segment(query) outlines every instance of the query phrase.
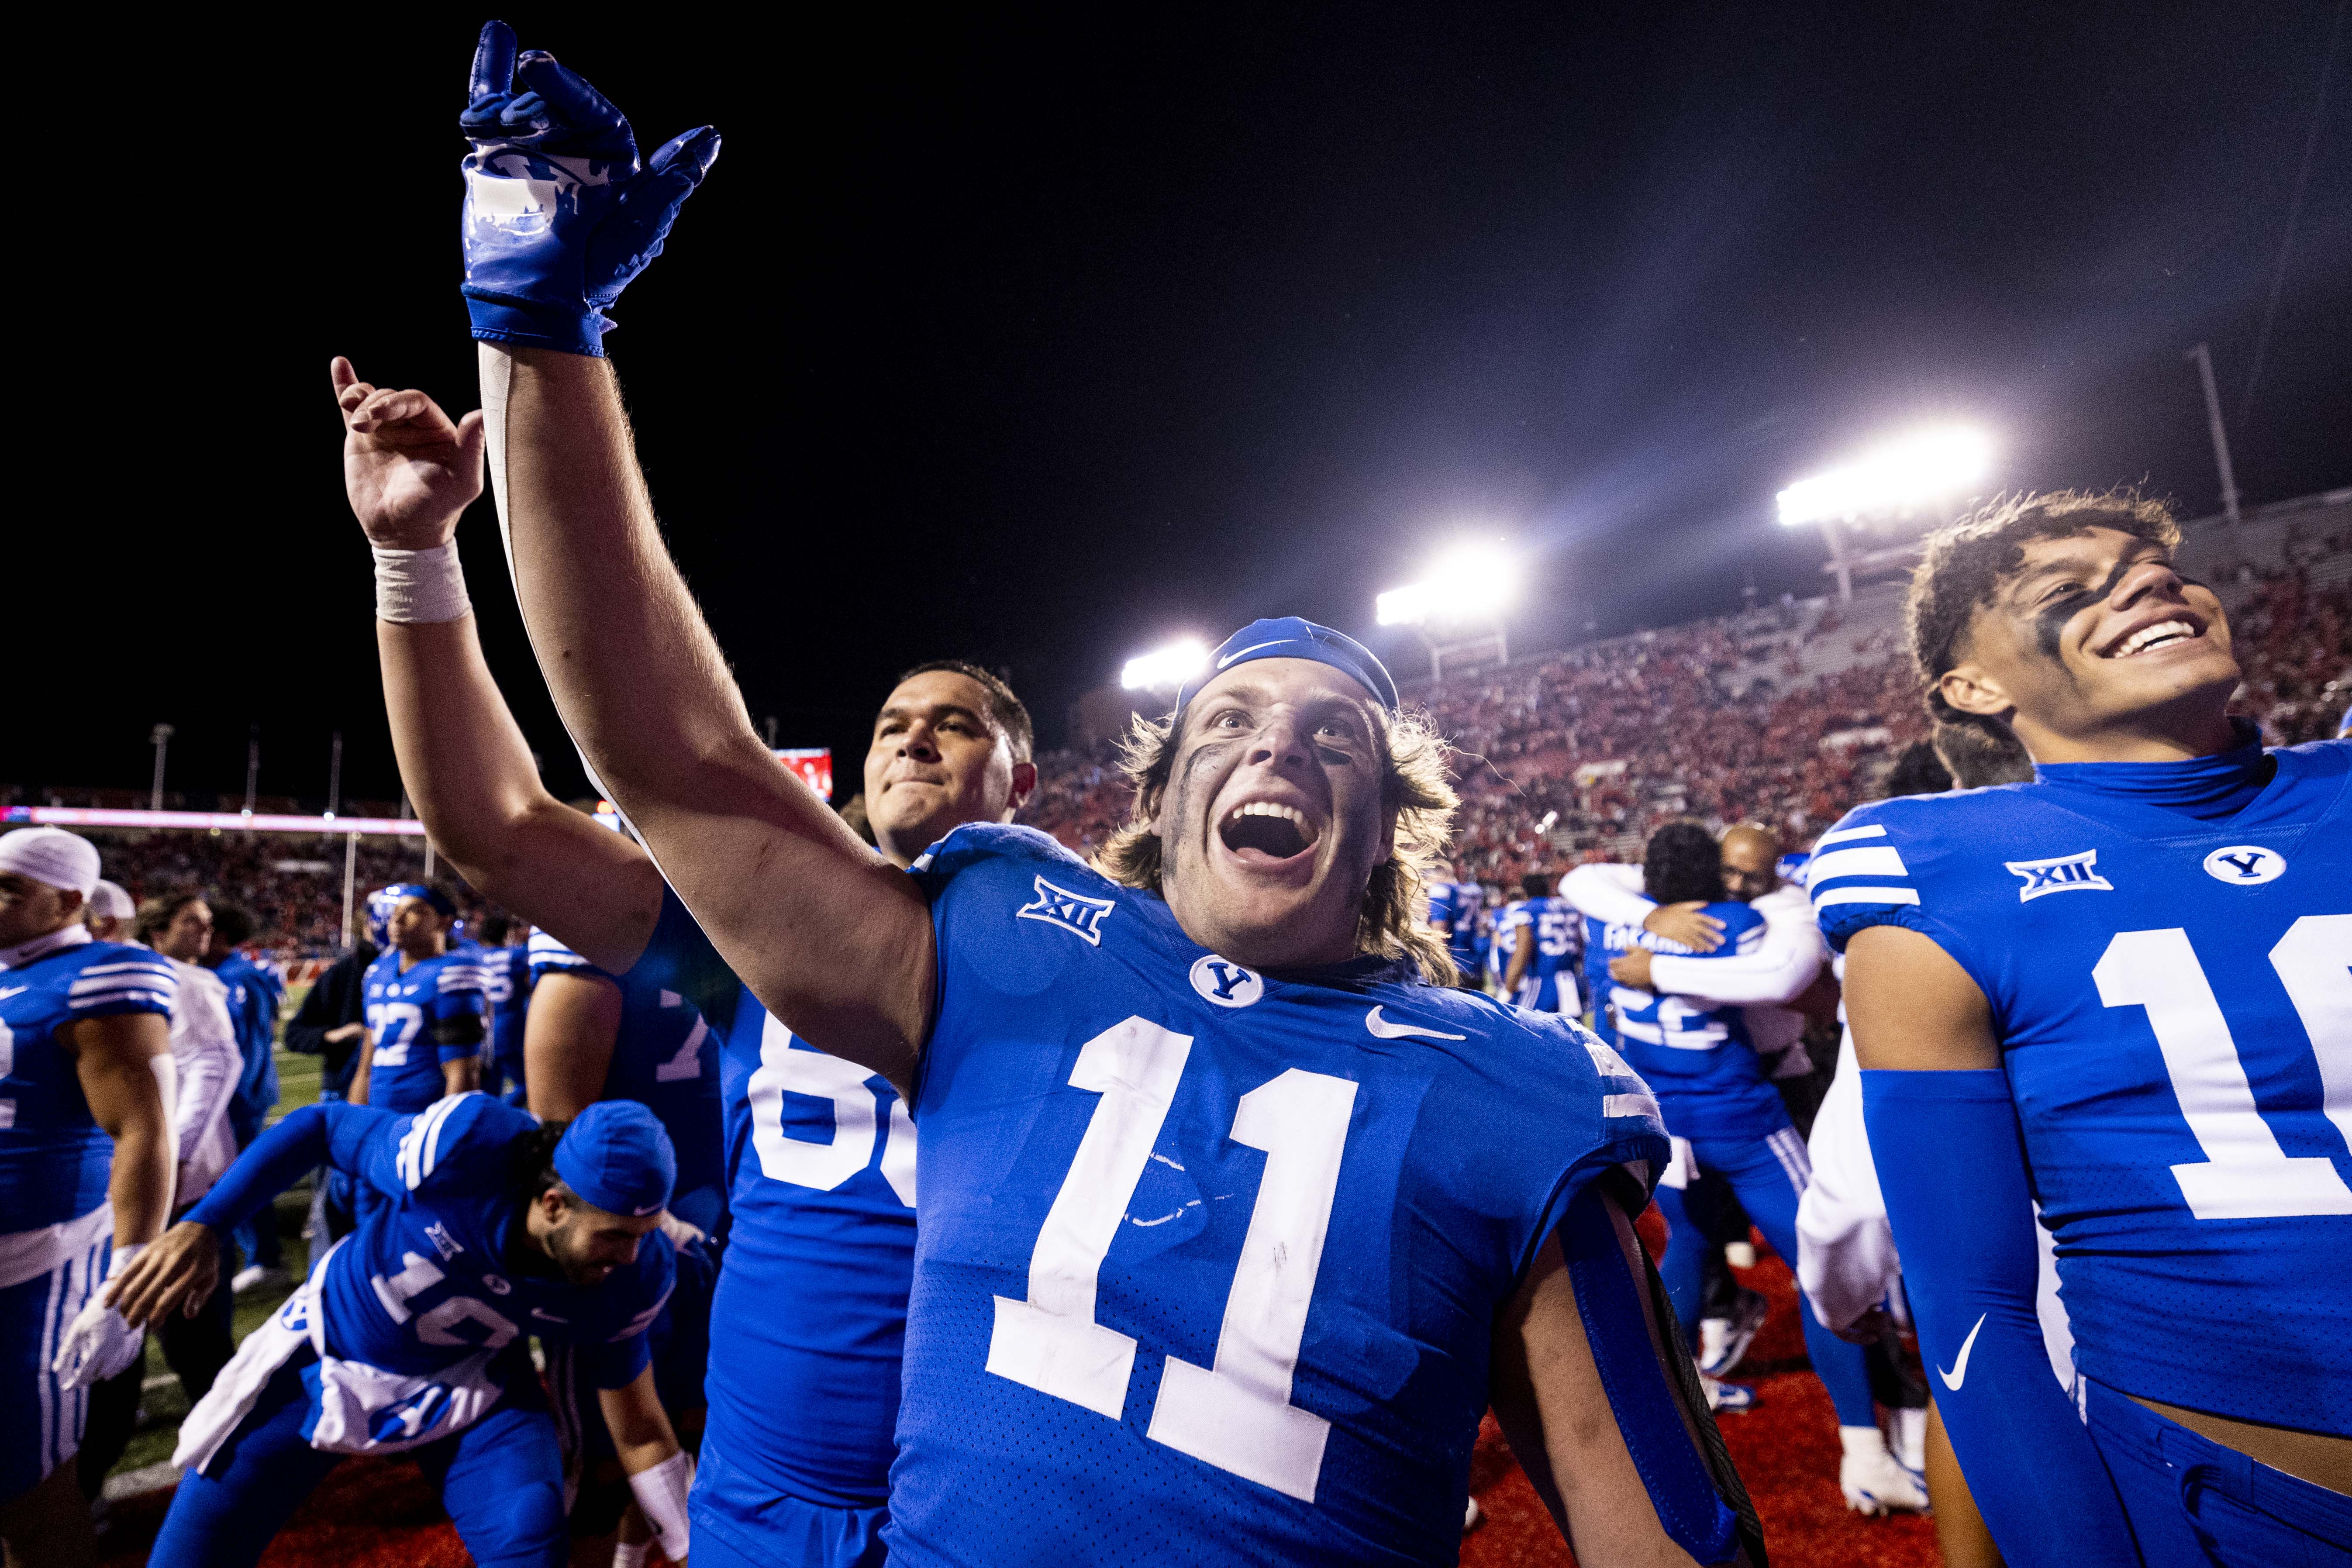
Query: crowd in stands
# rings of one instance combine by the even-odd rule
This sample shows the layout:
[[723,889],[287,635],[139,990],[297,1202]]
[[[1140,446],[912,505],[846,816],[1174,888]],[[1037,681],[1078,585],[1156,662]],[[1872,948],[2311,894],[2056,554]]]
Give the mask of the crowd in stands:
[[[1769,823],[1793,846],[1806,843],[1873,790],[1888,761],[1927,729],[1899,637],[1883,626],[1857,632],[1832,615],[1810,623],[1786,604],[1547,655],[1409,691],[1453,743],[1461,807],[1455,845],[1467,874],[1507,887],[1528,871],[1579,860],[1631,858],[1654,828],[1677,817]],[[139,898],[192,887],[232,896],[256,913],[258,945],[286,956],[331,954],[341,938],[345,840],[238,833],[94,832],[108,874]],[[2291,572],[2246,588],[2231,613],[2236,649],[2247,679],[2238,704],[2275,743],[2294,743],[2330,735],[2352,694],[2352,583],[2315,588]],[[1093,753],[1045,752],[1024,819],[1090,857],[1126,816],[1130,795],[1108,742]],[[362,839],[354,883],[361,891],[423,872],[420,841]],[[1843,666],[1806,677],[1801,653],[1829,646]],[[445,878],[464,905],[471,897],[454,878]]]
[[[1585,859],[1638,858],[1638,845],[1658,826],[1682,816],[1720,825],[1749,819],[1774,826],[1791,847],[1805,844],[1873,792],[1881,772],[1907,743],[1926,737],[1928,726],[1898,634],[1882,626],[1862,632],[1826,617],[1801,638],[1780,638],[1769,611],[1710,620],[1549,655],[1413,692],[1454,745],[1456,784],[1464,799],[1455,840],[1465,871],[1480,881],[1510,886],[1526,871]],[[2288,574],[2257,585],[2232,613],[2236,648],[2247,679],[2238,705],[2276,743],[2328,737],[2352,695],[2352,584],[2313,589]],[[1129,795],[1108,751],[1098,754],[1051,753],[1040,757],[1040,784],[1024,816],[1082,854],[1091,854],[1124,816]],[[1833,640],[1845,667],[1801,679],[1800,646]],[[1757,678],[1759,648],[1769,646],[1770,679]]]

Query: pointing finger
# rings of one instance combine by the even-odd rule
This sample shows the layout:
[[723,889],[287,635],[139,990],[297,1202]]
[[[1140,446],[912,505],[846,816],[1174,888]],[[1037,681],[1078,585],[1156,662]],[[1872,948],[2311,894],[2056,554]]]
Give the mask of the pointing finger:
[[619,110],[582,78],[559,63],[551,54],[535,49],[523,55],[514,75],[519,85],[541,97],[558,122],[573,131],[593,136],[614,130],[626,122]]
[[338,395],[347,387],[357,381],[354,366],[347,357],[339,355],[334,357],[331,364],[331,382]]
[[502,20],[487,21],[481,31],[471,68],[468,91],[468,104],[478,102],[486,96],[505,96],[510,89],[517,53],[516,35]]

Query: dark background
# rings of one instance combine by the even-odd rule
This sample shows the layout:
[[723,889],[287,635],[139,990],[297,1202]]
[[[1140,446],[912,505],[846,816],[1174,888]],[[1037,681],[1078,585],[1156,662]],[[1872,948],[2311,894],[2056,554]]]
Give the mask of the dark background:
[[[1997,432],[2000,488],[2139,483],[2201,515],[2219,503],[2189,344],[2210,341],[2246,505],[2352,482],[2352,105],[2343,2],[2294,4],[1560,8],[1353,5],[1278,16],[1192,10],[749,24],[690,7],[509,11],[526,47],[548,47],[629,111],[646,147],[709,120],[726,151],[609,338],[671,541],[761,716],[778,715],[781,742],[833,745],[852,781],[870,712],[903,665],[950,653],[1009,669],[1053,741],[1070,700],[1167,636],[1299,612],[1371,637],[1371,602],[1451,539],[1501,535],[1530,562],[1515,648],[1736,609],[1741,590],[1821,592],[1819,536],[1772,525],[1777,489],[1907,424],[1961,416]],[[56,341],[16,462],[58,489],[14,507],[0,564],[12,626],[0,783],[144,786],[152,722],[175,723],[169,788],[241,795],[248,724],[263,725],[262,793],[324,796],[330,730],[346,732],[345,795],[397,793],[375,676],[366,551],[342,501],[327,360],[471,407],[476,385],[457,283],[458,111],[479,12],[425,9],[377,26],[230,22],[164,34],[100,23],[55,102],[18,119],[18,336]],[[492,663],[562,795],[581,778],[527,653],[485,500],[461,535]],[[1402,674],[1423,668],[1413,643],[1380,634]]]

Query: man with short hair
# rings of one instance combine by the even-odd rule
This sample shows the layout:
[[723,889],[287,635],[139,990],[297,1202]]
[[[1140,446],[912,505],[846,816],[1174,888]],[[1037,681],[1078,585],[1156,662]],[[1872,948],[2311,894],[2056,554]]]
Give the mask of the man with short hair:
[[[1630,1223],[1666,1149],[1641,1081],[1577,1026],[1426,983],[1453,966],[1426,924],[1423,885],[1454,805],[1436,735],[1401,710],[1393,680],[1360,644],[1293,616],[1241,629],[1132,749],[1137,815],[1092,870],[1031,829],[963,826],[904,874],[867,855],[820,799],[771,757],[656,533],[611,377],[594,357],[607,305],[717,153],[712,132],[681,136],[640,173],[607,100],[493,24],[476,58],[467,247],[498,478],[527,619],[560,708],[595,770],[714,943],[783,1025],[920,1097],[922,1213],[887,1543],[893,1562],[982,1563],[1126,1558],[1185,1563],[1456,1560],[1469,1451],[1489,1403],[1584,1564],[1745,1560],[1737,1490],[1686,1364],[1664,1327]],[[578,186],[542,224],[502,220],[552,154],[593,145],[610,158],[615,205]],[[446,567],[389,563],[388,595],[448,598]],[[991,1494],[1022,1499],[1016,1514],[973,1507]]]
[[425,883],[400,883],[384,889],[394,905],[387,927],[391,946],[369,968],[364,984],[371,1049],[355,1077],[351,1100],[397,1111],[415,1111],[447,1095],[462,1094],[478,1087],[488,1017],[482,970],[476,951],[449,943],[457,907],[442,889]]
[[[476,889],[541,924],[549,1002],[534,1009],[527,1087],[551,1114],[605,1092],[619,1075],[694,1111],[713,1071],[723,1106],[724,1138],[677,1139],[686,1161],[725,1171],[728,1247],[711,1310],[709,1411],[692,1507],[704,1560],[820,1562],[842,1567],[881,1561],[914,1239],[915,1132],[905,1104],[887,1077],[818,1051],[771,1016],[719,957],[634,837],[602,827],[550,795],[483,660],[472,616],[460,601],[424,605],[380,588],[378,637],[389,710],[405,786],[441,849]],[[940,659],[906,671],[876,714],[862,772],[872,864],[903,868],[960,825],[1009,822],[1035,783],[1028,711],[1001,678],[972,663]],[[351,504],[383,560],[447,549],[460,513],[481,489],[480,449],[423,394],[373,389],[338,361],[336,392],[351,429],[344,456]],[[678,1198],[696,1225],[717,1228],[704,1193]],[[620,1035],[630,1008],[661,1035]],[[700,1326],[688,1316],[668,1326],[688,1347]]]
[[171,1121],[174,1073],[168,1021],[178,977],[162,957],[132,946],[92,940],[83,918],[100,877],[99,851],[80,837],[47,826],[0,834],[0,1037],[8,1042],[0,1065],[0,1541],[10,1562],[76,1564],[95,1561],[95,1541],[77,1471],[90,1386],[136,1364],[143,1335],[100,1297],[100,1281],[118,1276],[163,1230],[171,1205],[174,1167]]
[[688,1560],[684,1504],[692,1468],[654,1395],[646,1335],[673,1284],[672,1247],[661,1229],[676,1162],[665,1133],[644,1109],[623,1101],[598,1105],[570,1124],[540,1124],[520,1110],[468,1091],[409,1115],[326,1100],[294,1111],[256,1142],[212,1194],[123,1275],[116,1296],[131,1322],[155,1321],[217,1288],[224,1236],[315,1164],[331,1163],[380,1194],[353,1237],[331,1248],[303,1286],[246,1342],[227,1373],[183,1421],[173,1462],[185,1470],[152,1552],[154,1562],[234,1568],[253,1563],[307,1495],[348,1455],[412,1454],[420,1463],[476,1562],[556,1567],[569,1560],[557,1436],[529,1352],[529,1335],[578,1349],[636,1493],[675,1563]]

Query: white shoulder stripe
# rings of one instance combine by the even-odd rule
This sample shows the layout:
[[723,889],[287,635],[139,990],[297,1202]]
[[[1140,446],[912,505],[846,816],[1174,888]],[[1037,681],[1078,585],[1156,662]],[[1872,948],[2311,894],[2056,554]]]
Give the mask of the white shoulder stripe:
[[1817,854],[1807,868],[1808,885],[1814,885],[1836,878],[1853,876],[1904,877],[1909,874],[1898,850],[1890,845],[1833,850],[1826,854]]
[[1813,896],[1816,908],[1849,903],[1881,905],[1916,905],[1921,902],[1917,891],[1910,888],[1874,886],[1849,886],[1821,891]]
[[407,1132],[402,1137],[398,1160],[399,1173],[409,1190],[415,1190],[432,1172],[437,1160],[437,1145],[441,1125],[464,1096],[446,1098],[415,1115]]
[[174,973],[169,963],[160,959],[128,961],[89,966],[78,972],[79,975],[84,977],[128,973]]
[[1618,1093],[1604,1095],[1601,1113],[1605,1119],[1636,1118],[1654,1122],[1662,1121],[1660,1110],[1654,1099],[1646,1093]]
[[81,1011],[125,1001],[147,1001],[167,1010],[173,1006],[175,997],[173,993],[141,987],[128,987],[99,994],[73,996],[68,1003],[68,1011]]
[[462,1094],[445,1099],[436,1109],[441,1113],[435,1119],[425,1145],[422,1163],[423,1174],[429,1176],[436,1165],[439,1139],[448,1119],[468,1096]]
[[1814,848],[1816,855],[1823,847],[1857,839],[1886,837],[1886,829],[1883,825],[1872,824],[1836,830],[1822,835],[1815,843]]

